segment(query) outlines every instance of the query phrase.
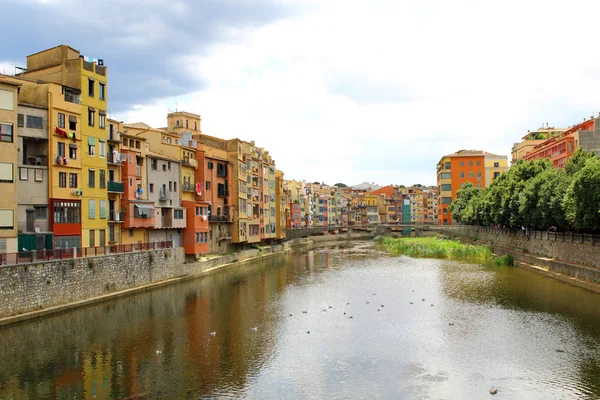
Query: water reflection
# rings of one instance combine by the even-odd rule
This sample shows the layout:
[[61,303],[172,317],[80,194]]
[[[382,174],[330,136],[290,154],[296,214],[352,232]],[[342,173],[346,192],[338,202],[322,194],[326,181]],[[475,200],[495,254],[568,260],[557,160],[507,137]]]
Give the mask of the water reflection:
[[197,398],[201,397],[300,398],[482,398],[493,384],[504,398],[600,397],[600,296],[519,269],[487,267],[435,260],[416,260],[405,257],[391,257],[364,243],[287,254],[180,284],[0,330],[0,398],[36,399],[41,398]]

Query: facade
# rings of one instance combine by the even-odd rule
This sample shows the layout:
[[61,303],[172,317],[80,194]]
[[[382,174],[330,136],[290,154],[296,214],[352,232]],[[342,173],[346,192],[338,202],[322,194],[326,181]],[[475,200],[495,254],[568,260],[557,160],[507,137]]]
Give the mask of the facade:
[[591,118],[579,124],[572,127],[557,135],[546,140],[542,143],[535,146],[531,152],[523,157],[524,160],[532,160],[544,158],[548,158],[552,161],[554,168],[564,168],[568,159],[575,151],[579,147],[581,147],[580,134],[584,134],[587,138],[587,132],[594,132],[596,119]]
[[[77,182],[73,172],[59,171],[58,183],[61,188],[65,187],[65,176],[69,173],[69,188],[74,190],[81,199],[79,203],[70,201],[63,196],[52,201],[51,205],[60,211],[54,215],[59,219],[60,213],[75,214],[74,208],[79,207],[79,229],[81,238],[76,246],[75,229],[71,229],[72,239],[60,240],[55,230],[57,247],[67,247],[104,246],[107,242],[106,235],[108,228],[108,204],[106,182],[107,166],[106,159],[107,143],[106,120],[107,98],[107,69],[103,64],[102,60],[92,61],[83,56],[76,49],[62,45],[27,56],[27,69],[23,77],[62,85],[60,96],[64,96],[64,100],[75,105],[79,115],[78,133],[71,122],[77,115],[69,115],[69,129],[65,114],[57,115],[57,119],[49,118],[55,129],[54,133],[63,139],[71,139],[68,156],[66,149],[62,147],[63,140],[57,140],[55,164],[59,166],[67,166],[77,158],[69,157],[72,149],[80,156],[77,161],[80,171]],[[68,225],[75,225],[74,221]]]
[[125,219],[125,212],[121,210],[123,199],[124,189],[124,185],[122,181],[122,165],[126,158],[122,151],[122,146],[123,140],[122,133],[124,129],[123,123],[109,119],[108,123],[106,159],[108,172],[107,179],[108,223],[108,244],[113,245],[118,245],[122,244],[122,229]]
[[18,249],[17,222],[18,207],[17,202],[17,182],[16,175],[18,162],[17,151],[18,133],[19,129],[17,121],[19,90],[22,85],[19,81],[8,77],[0,76],[0,185],[2,192],[0,199],[0,254],[21,251]]
[[466,182],[471,182],[477,188],[484,188],[490,185],[493,180],[508,169],[508,161],[506,156],[501,156],[477,150],[462,150],[455,153],[448,155],[442,157],[437,165],[437,173],[439,200],[438,205],[438,224],[443,225],[452,225],[452,219],[448,206],[455,200],[457,190]]
[[53,235],[50,229],[49,213],[48,206],[49,202],[48,165],[48,111],[46,107],[23,103],[19,103],[17,116],[18,136],[17,140],[18,168],[17,174],[18,190],[18,235],[19,239],[18,248],[21,252],[23,249],[40,251],[53,249]]
[[541,127],[534,131],[529,131],[526,135],[522,137],[522,141],[513,145],[511,153],[511,164],[513,164],[520,159],[524,159],[529,154],[533,152],[535,147],[543,143],[547,140],[563,133],[567,129],[563,128],[557,128],[546,126],[547,127]]

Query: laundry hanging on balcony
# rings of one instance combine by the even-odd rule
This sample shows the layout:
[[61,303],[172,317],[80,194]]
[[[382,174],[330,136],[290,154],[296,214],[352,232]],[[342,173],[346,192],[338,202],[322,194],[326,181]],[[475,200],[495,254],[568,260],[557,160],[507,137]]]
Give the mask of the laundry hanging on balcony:
[[66,131],[63,130],[57,127],[55,128],[55,132],[58,136],[62,137],[67,138],[69,137]]
[[201,196],[202,194],[202,183],[198,182],[197,182],[195,186],[196,192],[198,196]]

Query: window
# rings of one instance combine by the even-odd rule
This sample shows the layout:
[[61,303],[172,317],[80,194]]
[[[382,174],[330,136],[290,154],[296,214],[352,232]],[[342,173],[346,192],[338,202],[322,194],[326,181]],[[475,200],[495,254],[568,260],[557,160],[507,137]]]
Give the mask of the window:
[[207,190],[211,190],[210,183],[211,183],[210,181],[206,181],[205,188]]
[[58,142],[57,145],[57,156],[61,157],[65,157],[65,143],[61,142]]
[[500,177],[500,172],[496,171],[495,173],[494,171],[493,179],[496,179],[499,175]]
[[166,164],[162,164],[162,170],[166,172]]
[[465,178],[465,173],[464,172],[460,172],[460,178]]
[[197,130],[197,121],[194,121],[194,130]]
[[99,200],[99,218],[104,219],[108,218],[107,217],[107,201],[105,200]]
[[53,213],[54,223],[80,223],[80,202],[75,202],[55,201],[53,204]]
[[77,128],[77,120],[76,116],[69,116],[69,130],[76,130]]
[[93,79],[89,78],[88,79],[88,93],[89,97],[94,97],[95,82]]
[[14,110],[14,96],[13,91],[5,90],[0,90],[0,109],[9,110],[11,111]]
[[173,182],[173,191],[176,192],[177,192],[177,182]]
[[461,167],[464,166],[464,161],[460,161],[460,165]]
[[34,219],[47,219],[47,211],[48,207],[46,206],[34,206]]
[[100,170],[99,173],[99,188],[103,189],[106,188],[106,171],[104,170]]
[[69,176],[69,187],[72,188],[77,188],[77,181],[78,181],[76,173],[70,173]]
[[481,183],[478,183],[477,186],[477,188],[482,188],[482,187]]
[[171,193],[172,189],[172,183],[173,182],[169,181],[169,190]]
[[99,113],[99,128],[101,129],[105,129],[105,121],[106,117],[104,113],[101,110]]
[[469,177],[472,178],[474,177],[474,173],[473,172],[469,172]]
[[189,122],[186,118],[186,130],[189,126]]
[[469,161],[469,166],[473,166],[473,161]]
[[98,231],[99,233],[99,246],[105,246],[105,230],[103,229]]
[[12,124],[4,123],[0,123],[0,142],[13,142],[13,126]]
[[91,169],[89,169],[88,172],[88,185],[90,188],[94,188],[95,186],[95,170]]
[[134,229],[130,228],[129,231],[129,237],[134,237]]
[[171,163],[172,162],[168,161],[168,169],[171,170]]
[[17,114],[17,126],[20,127],[24,127],[24,115],[22,114]]
[[19,179],[22,180],[28,180],[28,169],[26,168],[19,168]]
[[95,247],[95,230],[89,230],[89,247]]
[[99,99],[101,100],[105,100],[105,83],[99,82]]
[[196,243],[204,243],[208,242],[208,233],[206,232],[197,232],[196,235]]
[[99,155],[102,159],[103,158],[106,156],[106,142],[105,142],[101,139],[100,138],[99,147]]
[[201,207],[195,207],[195,214],[196,216],[200,216],[201,214]]
[[482,174],[479,170],[477,173],[477,177],[480,178],[481,178]]
[[451,197],[442,197],[441,200],[441,204],[451,204],[452,200]]
[[453,190],[451,188],[451,184],[442,184],[441,187],[441,191],[449,191]]
[[58,118],[57,123],[59,128],[65,128],[65,114],[61,113],[58,113]]
[[0,229],[14,229],[14,210],[10,209],[0,209]]
[[67,181],[67,176],[66,172],[59,172],[59,187],[64,188],[66,188],[67,184],[66,179]]
[[12,163],[7,163],[1,162],[0,165],[0,182],[5,183],[12,183],[14,180],[14,167]]
[[136,149],[140,149],[140,141],[135,141],[135,145]]
[[77,145],[74,144],[70,144],[69,147],[69,158],[72,159],[76,159],[77,157]]
[[494,162],[494,166],[495,168],[499,168],[500,167],[499,162]]
[[227,177],[227,165],[222,163],[217,163],[217,176],[222,177]]
[[174,219],[183,219],[183,210],[174,210]]
[[42,182],[43,180],[43,170],[41,169],[35,169],[34,176],[35,181],[38,182]]
[[151,168],[152,170],[156,170],[158,169],[157,166],[157,160],[155,159],[151,159]]
[[167,139],[167,144],[171,144],[171,139],[169,136]]
[[451,162],[445,162],[445,169],[451,169]]
[[96,200],[94,199],[89,199],[88,206],[88,217],[91,219],[95,219],[96,217]]
[[479,159],[476,164],[478,165],[476,166],[481,166],[481,162]]
[[[95,156],[95,145],[93,144],[88,144],[88,155],[91,156]],[[93,140],[95,138],[88,138]]]
[[43,129],[43,121],[42,117],[36,116],[27,115],[26,118],[26,122],[27,128],[38,129]]
[[212,161],[208,161],[207,166],[208,169],[213,169],[213,163]]
[[154,192],[154,185],[155,184],[151,183],[149,185],[149,192],[152,193]]
[[94,126],[95,114],[95,110],[92,108],[88,108],[88,125],[93,127]]

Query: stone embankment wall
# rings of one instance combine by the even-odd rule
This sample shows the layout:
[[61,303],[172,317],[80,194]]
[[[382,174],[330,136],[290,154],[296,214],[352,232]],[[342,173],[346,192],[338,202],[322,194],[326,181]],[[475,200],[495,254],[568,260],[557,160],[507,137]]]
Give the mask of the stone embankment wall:
[[211,259],[190,263],[184,263],[184,249],[180,248],[135,252],[93,257],[7,266],[0,267],[0,291],[2,298],[0,305],[0,318],[44,309],[88,300],[132,289],[139,288],[177,278],[200,275],[217,267],[231,265],[241,261],[267,255],[284,252],[284,245],[274,245],[258,249],[250,249]]
[[532,233],[528,238],[524,235],[510,235],[473,226],[439,226],[439,231],[446,233],[464,236],[491,244],[512,248],[525,253],[557,259],[569,263],[582,264],[591,267],[600,267],[600,243],[579,243],[575,240],[573,243],[569,237],[558,236],[555,241],[553,235],[549,239],[545,239],[549,236],[542,236],[545,238],[535,238]]

